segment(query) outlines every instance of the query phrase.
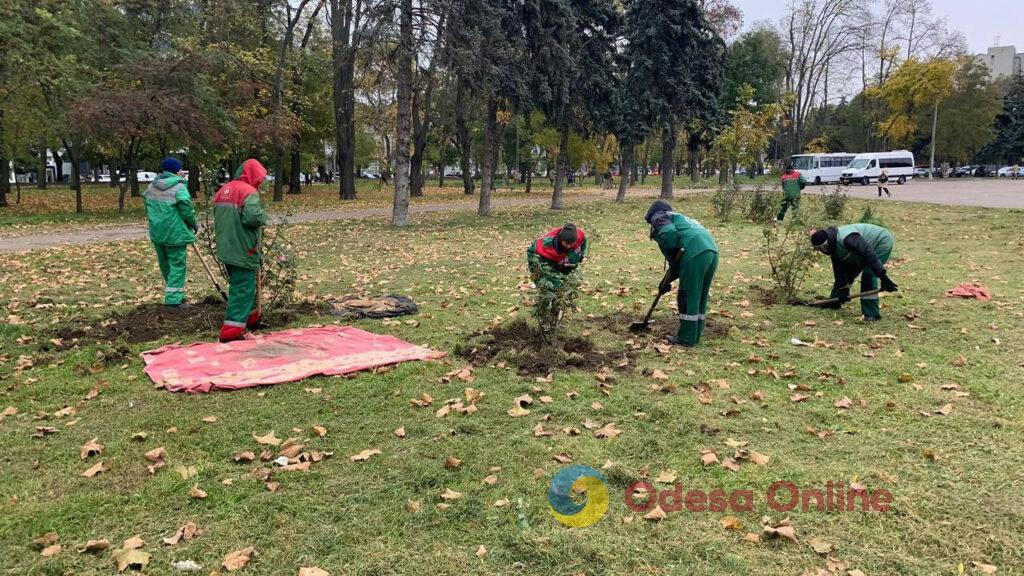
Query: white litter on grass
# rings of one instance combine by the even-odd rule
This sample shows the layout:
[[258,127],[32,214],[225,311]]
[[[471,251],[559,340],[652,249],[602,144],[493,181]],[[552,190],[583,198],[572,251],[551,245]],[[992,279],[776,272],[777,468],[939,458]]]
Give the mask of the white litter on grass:
[[815,345],[814,344],[802,341],[800,339],[796,338],[791,338],[790,342],[792,345],[799,346],[812,347]]
[[280,456],[274,460],[274,463],[280,466],[287,466],[289,463],[289,459],[285,456]]
[[172,567],[180,571],[193,572],[197,572],[202,570],[202,565],[199,564],[192,560],[185,560],[171,563]]

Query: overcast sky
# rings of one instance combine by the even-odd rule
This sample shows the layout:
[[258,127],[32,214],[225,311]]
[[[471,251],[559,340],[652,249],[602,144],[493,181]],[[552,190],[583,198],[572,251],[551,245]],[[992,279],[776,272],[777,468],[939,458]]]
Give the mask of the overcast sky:
[[[1000,45],[1013,45],[1017,47],[1018,52],[1024,52],[1024,3],[1018,0],[932,0],[936,14],[946,17],[949,27],[961,31],[965,36],[972,53],[984,53],[988,47],[992,46],[996,36],[1000,36]],[[788,0],[732,0],[744,13],[745,28],[760,20],[768,20],[775,22],[781,17],[788,3]]]

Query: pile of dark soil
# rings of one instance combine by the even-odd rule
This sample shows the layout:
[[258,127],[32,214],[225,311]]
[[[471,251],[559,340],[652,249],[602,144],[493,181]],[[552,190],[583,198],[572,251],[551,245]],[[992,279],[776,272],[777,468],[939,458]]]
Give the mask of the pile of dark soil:
[[[224,317],[225,303],[216,297],[210,297],[186,308],[169,308],[159,304],[147,304],[139,306],[129,312],[85,324],[72,325],[58,330],[54,336],[67,343],[75,339],[82,341],[123,341],[130,344],[149,342],[169,336],[209,336],[218,332]],[[287,310],[275,311],[268,321],[272,326],[281,326],[304,314],[318,314],[323,311],[320,307],[306,303],[298,304]]]
[[635,354],[624,345],[620,350],[599,350],[589,338],[564,335],[550,344],[545,343],[538,329],[522,319],[511,323],[473,334],[468,338],[466,343],[456,348],[455,353],[477,365],[485,365],[498,362],[504,362],[517,368],[519,374],[525,376],[544,376],[555,370],[596,370],[602,367],[613,369]]

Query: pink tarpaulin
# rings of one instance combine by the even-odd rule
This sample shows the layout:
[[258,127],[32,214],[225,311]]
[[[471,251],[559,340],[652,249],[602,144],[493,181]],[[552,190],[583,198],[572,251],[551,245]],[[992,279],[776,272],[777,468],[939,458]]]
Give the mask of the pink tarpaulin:
[[946,292],[946,297],[956,297],[972,299],[976,299],[980,301],[987,301],[991,300],[991,294],[988,288],[983,285],[976,283],[961,283],[952,289]]
[[332,326],[289,330],[261,335],[229,343],[196,343],[188,345],[174,344],[142,353],[146,373],[156,384],[174,392],[200,393],[215,390],[226,390],[295,381],[315,375],[340,375],[408,361],[442,358],[444,353],[411,344],[389,335],[379,335],[355,328]]

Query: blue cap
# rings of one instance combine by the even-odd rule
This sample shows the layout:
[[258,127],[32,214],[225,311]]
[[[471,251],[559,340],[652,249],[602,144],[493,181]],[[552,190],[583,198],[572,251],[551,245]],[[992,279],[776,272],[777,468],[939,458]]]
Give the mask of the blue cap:
[[161,170],[165,172],[174,173],[180,172],[182,167],[179,160],[173,157],[169,156],[164,159],[161,164]]

